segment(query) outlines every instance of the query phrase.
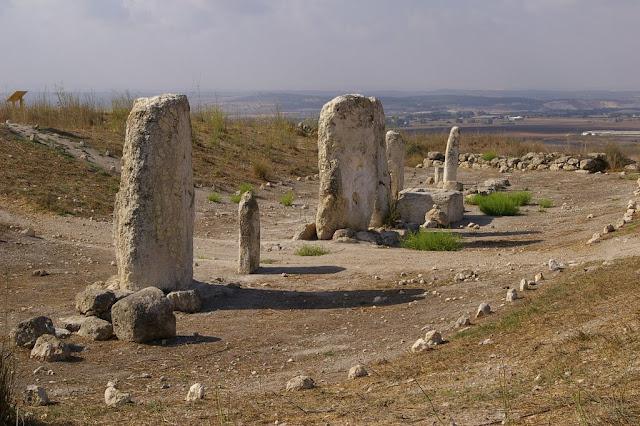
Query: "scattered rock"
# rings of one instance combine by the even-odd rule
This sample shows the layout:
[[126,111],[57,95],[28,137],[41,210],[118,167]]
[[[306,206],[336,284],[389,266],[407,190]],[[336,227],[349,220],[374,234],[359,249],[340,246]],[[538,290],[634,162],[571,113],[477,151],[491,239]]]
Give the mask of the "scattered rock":
[[10,332],[10,341],[16,346],[28,348],[33,348],[36,341],[39,337],[46,334],[51,335],[55,335],[55,328],[50,318],[43,316],[37,316],[21,322]]
[[188,392],[186,397],[186,401],[190,402],[198,400],[204,399],[205,393],[205,387],[200,383],[194,383],[190,388]]
[[[302,229],[301,229],[294,235],[293,240],[316,240],[317,238],[316,230],[316,226],[315,222],[303,225]],[[335,232],[334,237],[335,239]]]
[[23,229],[20,233],[25,236],[30,237],[35,237],[36,235],[35,231],[34,229],[29,227],[30,228]]
[[425,334],[424,341],[430,346],[435,346],[443,343],[443,340],[441,335],[438,331],[434,330],[431,330]]
[[111,319],[111,315],[110,311],[112,306],[116,301],[115,294],[111,290],[99,288],[93,286],[89,286],[76,295],[75,304],[77,311],[87,316],[96,316],[107,321]]
[[592,237],[587,241],[587,244],[590,245],[601,241],[602,238],[600,233],[594,233]]
[[470,318],[466,315],[462,315],[464,316],[459,317],[456,322],[455,324],[455,328],[461,328],[470,326],[471,324]]
[[42,277],[50,275],[49,272],[43,269],[37,269],[32,272],[32,276],[35,276]]
[[608,224],[603,228],[603,232],[601,233],[605,234],[610,233],[615,231],[615,229],[613,225],[612,224]]
[[511,302],[516,301],[514,300],[518,299],[518,294],[516,290],[517,289],[509,289],[506,296],[506,301]]
[[315,384],[314,380],[310,377],[305,375],[299,375],[289,380],[286,384],[286,391],[296,391],[310,389],[315,388]]
[[103,341],[111,339],[113,336],[113,329],[112,324],[105,320],[95,317],[87,317],[85,321],[81,325],[78,331],[78,335],[97,341]]
[[143,343],[154,340],[175,337],[176,333],[176,319],[173,313],[173,306],[160,289],[153,287],[148,287],[122,299],[114,304],[111,311],[114,332],[119,340]]
[[555,259],[549,259],[548,263],[548,267],[550,271],[561,271],[561,270],[565,269],[565,265],[557,260]]
[[76,332],[80,329],[82,325],[89,317],[78,315],[74,315],[68,317],[60,318],[60,322],[63,328],[71,332]]
[[520,282],[520,283],[519,287],[520,291],[524,291],[529,290],[534,283],[528,280],[523,278]]
[[168,294],[167,297],[172,304],[174,311],[178,311],[182,312],[191,313],[199,312],[201,308],[201,300],[199,295],[196,290],[184,290],[180,291],[175,291]]
[[36,341],[31,351],[30,358],[48,362],[56,362],[67,361],[70,357],[70,347],[53,335],[49,334],[42,334]]
[[364,365],[359,364],[350,368],[349,372],[348,373],[348,377],[349,379],[353,379],[368,376],[369,374]]
[[466,270],[464,270],[455,275],[454,280],[457,282],[470,281],[474,280],[478,278],[478,274],[474,271]]
[[476,314],[476,318],[479,318],[490,314],[491,312],[491,308],[489,304],[485,303],[481,303],[478,308]]
[[114,381],[110,381],[107,385],[104,395],[105,404],[110,407],[119,407],[132,402],[130,393],[125,393],[121,391],[116,388],[118,382]]
[[23,399],[26,405],[31,406],[42,406],[49,405],[50,401],[47,394],[45,389],[39,386],[33,385],[28,385],[25,391]]
[[56,326],[55,331],[55,336],[61,339],[64,339],[70,337],[72,333],[68,330],[64,328],[57,328]]
[[542,273],[537,273],[534,278],[534,282],[537,284],[541,282],[545,279]]

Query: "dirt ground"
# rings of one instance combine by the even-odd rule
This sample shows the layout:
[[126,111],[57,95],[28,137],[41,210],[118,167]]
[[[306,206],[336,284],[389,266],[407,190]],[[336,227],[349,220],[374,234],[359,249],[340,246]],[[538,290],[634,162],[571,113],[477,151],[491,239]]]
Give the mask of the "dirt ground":
[[[238,276],[235,271],[237,255],[236,203],[209,203],[207,187],[197,190],[196,234],[194,244],[195,279],[207,295],[203,312],[191,315],[176,313],[178,337],[163,344],[145,345],[116,341],[90,342],[73,335],[69,340],[83,347],[75,362],[47,364],[54,376],[32,374],[41,363],[29,359],[27,351],[18,351],[18,389],[30,384],[44,385],[55,405],[29,409],[38,420],[77,424],[292,424],[439,424],[435,409],[425,408],[420,416],[410,407],[400,416],[389,417],[382,406],[376,406],[378,417],[334,417],[332,410],[302,408],[294,395],[282,391],[287,380],[301,373],[313,377],[319,387],[304,394],[337,400],[347,381],[347,370],[358,362],[374,368],[400,368],[413,359],[417,366],[430,361],[407,354],[413,342],[428,329],[438,329],[447,340],[455,336],[454,321],[464,313],[473,314],[481,301],[490,303],[497,317],[513,308],[504,299],[506,289],[542,271],[547,278],[543,287],[586,265],[640,256],[640,236],[634,226],[607,236],[600,244],[585,245],[592,234],[621,218],[637,184],[618,175],[583,175],[578,173],[537,171],[508,174],[513,189],[528,189],[535,199],[551,198],[555,206],[540,212],[536,204],[524,208],[520,216],[493,218],[484,215],[473,206],[466,206],[465,219],[454,231],[462,234],[465,248],[456,252],[420,252],[397,248],[383,248],[363,243],[314,242],[330,252],[320,257],[300,257],[293,253],[303,243],[290,238],[302,224],[313,221],[316,206],[317,181],[293,181],[258,190],[262,225],[262,269],[253,276]],[[74,295],[85,286],[115,274],[111,222],[29,213],[3,201],[0,213],[0,270],[5,272],[2,295],[3,316],[0,327],[4,331],[30,316],[45,315],[55,320],[74,313]],[[102,399],[107,381],[118,379],[120,389],[132,393],[135,404],[121,409],[107,409]],[[457,424],[492,424],[499,417],[472,404],[457,410]],[[459,170],[465,186],[499,175],[496,170]],[[207,387],[207,398],[199,404],[184,403],[189,386],[198,381]],[[406,169],[405,187],[420,185],[433,170]],[[478,281],[456,283],[452,278],[465,268],[477,272]],[[566,272],[550,272],[544,264],[552,257],[568,265]],[[297,194],[293,207],[279,205],[279,197],[291,188]],[[367,391],[376,386],[368,377],[356,393],[366,407]],[[21,235],[19,230],[29,226],[36,230],[36,238]],[[40,278],[31,275],[34,269],[45,269],[51,274]],[[471,221],[482,226],[477,232],[464,226]],[[535,292],[527,292],[524,299],[536,297]],[[416,282],[399,285],[400,279]]]

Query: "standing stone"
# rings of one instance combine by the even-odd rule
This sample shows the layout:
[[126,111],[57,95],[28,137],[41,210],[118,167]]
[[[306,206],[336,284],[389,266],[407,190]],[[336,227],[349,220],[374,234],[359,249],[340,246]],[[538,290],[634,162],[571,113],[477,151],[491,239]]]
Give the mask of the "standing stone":
[[448,140],[445,155],[445,160],[443,182],[457,182],[457,172],[459,156],[459,128],[455,125],[451,130]]
[[386,151],[388,168],[391,182],[390,183],[390,192],[392,200],[396,200],[400,191],[403,189],[404,183],[404,170],[405,152],[404,141],[400,133],[396,131],[391,130],[386,133]]
[[[316,217],[317,237],[322,240],[331,239],[337,229],[350,228],[357,231],[366,230],[371,222],[379,221],[383,211],[389,207],[384,205],[384,188],[386,177],[379,174],[386,169],[384,130],[384,114],[381,102],[375,98],[369,98],[359,95],[344,95],[336,98],[323,106],[319,121],[318,138],[319,176],[320,182],[318,211]],[[372,218],[375,208],[377,217]]]
[[123,149],[121,183],[116,199],[114,218],[116,256],[120,289],[138,290],[151,286],[166,290],[182,289],[191,286],[193,273],[193,247],[194,191],[192,172],[192,141],[188,99],[183,95],[163,95],[151,98],[140,98],[136,100],[128,117],[125,141]]
[[238,273],[243,274],[251,274],[258,270],[260,262],[260,216],[258,203],[252,191],[244,193],[239,204],[239,254]]
[[442,182],[443,181],[444,171],[443,167],[439,166],[435,166],[434,169],[434,184],[437,184]]

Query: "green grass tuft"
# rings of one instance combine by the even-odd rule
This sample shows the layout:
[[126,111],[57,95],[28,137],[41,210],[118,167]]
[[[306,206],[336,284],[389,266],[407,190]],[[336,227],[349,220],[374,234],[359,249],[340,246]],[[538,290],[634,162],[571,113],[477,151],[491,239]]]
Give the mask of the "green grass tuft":
[[487,215],[498,216],[513,216],[519,214],[519,207],[530,203],[531,199],[531,193],[527,191],[517,191],[513,192],[497,192],[487,195],[471,195],[466,198],[466,203],[473,205],[478,205],[481,211]]
[[287,192],[281,196],[279,202],[284,206],[285,206],[289,207],[293,205],[293,203],[295,196],[293,191],[289,191]]
[[484,161],[490,161],[497,157],[498,156],[496,152],[494,151],[490,151],[483,153],[482,156],[481,156]]
[[247,192],[253,191],[254,189],[253,185],[252,185],[248,183],[241,183],[239,186],[238,193],[230,195],[230,201],[237,204],[239,203],[243,194]]
[[407,234],[401,242],[401,246],[408,249],[424,251],[456,251],[462,249],[462,244],[461,237],[457,234],[446,231],[431,231],[419,230],[421,231]]
[[543,198],[538,201],[538,203],[539,207],[543,209],[549,208],[553,207],[554,203],[552,199]]
[[324,255],[330,252],[324,248],[320,246],[314,245],[306,245],[306,244],[295,250],[295,254],[299,256],[319,256]]
[[222,200],[222,198],[220,194],[216,192],[212,192],[214,193],[210,193],[207,198],[209,202],[220,203]]

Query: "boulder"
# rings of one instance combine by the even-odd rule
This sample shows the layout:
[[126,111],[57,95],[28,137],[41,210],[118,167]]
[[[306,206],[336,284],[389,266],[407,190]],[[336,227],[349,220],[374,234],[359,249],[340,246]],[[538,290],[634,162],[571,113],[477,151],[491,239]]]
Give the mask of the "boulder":
[[485,303],[481,303],[478,308],[476,314],[476,318],[479,318],[490,314],[491,312],[491,308],[489,304]]
[[293,240],[304,240],[308,241],[317,239],[316,230],[316,226],[315,222],[306,224],[294,235]]
[[458,191],[436,190],[428,190],[420,188],[410,188],[405,190],[401,191],[396,207],[400,219],[406,223],[413,224],[422,224],[425,220],[426,213],[436,206],[447,215],[450,224],[462,220],[464,211],[464,201],[462,193]]
[[48,362],[67,361],[70,357],[70,347],[53,335],[47,334],[42,334],[36,341],[30,354],[30,358]]
[[195,313],[200,311],[201,307],[201,298],[196,290],[183,290],[169,293],[167,297],[172,304],[174,312],[175,311],[190,313]]
[[311,389],[315,387],[315,382],[311,377],[304,375],[299,375],[289,380],[286,384],[286,391],[295,391]]
[[50,401],[46,392],[45,388],[35,385],[29,385],[26,389],[23,396],[24,403],[28,406],[44,406],[49,405]]
[[114,332],[119,340],[142,343],[155,340],[176,337],[176,319],[173,313],[173,305],[158,288],[148,287],[118,301],[112,306],[112,320]]
[[33,348],[38,338],[43,335],[55,335],[55,328],[50,318],[43,316],[37,316],[21,322],[13,329],[10,332],[9,336],[11,341],[15,346],[27,348]]
[[120,407],[126,404],[131,403],[131,394],[123,392],[117,389],[117,385],[116,382],[109,381],[107,385],[104,395],[104,400],[106,405],[110,407]]
[[359,378],[368,376],[369,374],[364,365],[359,364],[350,368],[348,374],[348,378],[351,379]]
[[82,314],[89,316],[96,316],[106,320],[110,320],[111,310],[112,305],[116,302],[116,297],[112,290],[97,288],[93,286],[89,286],[76,295],[75,302],[76,310]]
[[205,387],[200,383],[194,383],[190,388],[185,399],[189,402],[204,399],[205,393]]
[[95,317],[87,317],[80,327],[78,331],[78,335],[88,338],[95,341],[103,341],[111,339],[113,336],[113,329],[112,324],[105,320]]
[[60,322],[63,328],[71,332],[76,332],[80,329],[82,325],[87,319],[92,317],[87,317],[83,315],[75,315],[67,317],[60,318]]

